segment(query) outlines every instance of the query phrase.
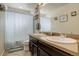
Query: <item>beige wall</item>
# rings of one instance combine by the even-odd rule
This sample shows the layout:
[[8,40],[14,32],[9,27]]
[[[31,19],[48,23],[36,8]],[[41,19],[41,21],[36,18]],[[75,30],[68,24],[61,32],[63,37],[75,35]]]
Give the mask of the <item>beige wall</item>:
[[0,54],[1,56],[4,50],[4,12],[0,11]]
[[[76,3],[76,4],[71,3],[73,4],[68,4],[60,8],[59,8],[53,12],[52,13],[52,31],[55,32],[61,32],[66,33],[79,34],[79,4]],[[62,15],[64,15],[67,14],[68,16],[68,21],[66,22],[59,22],[59,18],[58,20],[54,20],[53,17],[57,16],[58,17]],[[71,13],[73,11],[77,11],[77,16],[73,16],[72,18]]]

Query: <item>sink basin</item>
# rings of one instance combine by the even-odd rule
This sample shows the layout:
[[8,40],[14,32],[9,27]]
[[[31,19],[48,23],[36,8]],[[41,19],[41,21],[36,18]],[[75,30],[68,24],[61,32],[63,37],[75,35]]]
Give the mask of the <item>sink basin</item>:
[[55,42],[62,43],[77,43],[77,41],[75,39],[62,37],[58,36],[49,36],[45,37],[39,37],[42,39]]

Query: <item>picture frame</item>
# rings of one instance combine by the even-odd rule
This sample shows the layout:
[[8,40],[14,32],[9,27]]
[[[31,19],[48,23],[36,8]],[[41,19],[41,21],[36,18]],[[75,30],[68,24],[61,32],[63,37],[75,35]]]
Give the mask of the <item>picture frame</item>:
[[58,17],[54,17],[54,20],[58,20]]
[[62,22],[67,22],[68,20],[68,16],[67,15],[63,15],[59,17],[59,21]]
[[76,10],[75,12],[74,10],[72,13],[71,11],[71,16],[76,16],[77,14]]

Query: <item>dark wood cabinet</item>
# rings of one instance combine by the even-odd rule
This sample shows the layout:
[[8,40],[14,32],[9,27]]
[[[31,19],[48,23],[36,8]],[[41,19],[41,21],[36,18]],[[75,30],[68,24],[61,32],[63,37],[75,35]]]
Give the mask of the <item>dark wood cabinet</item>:
[[30,36],[29,39],[30,37],[29,46],[29,50],[31,51],[31,55],[34,56],[38,56],[38,40]]
[[38,48],[38,56],[49,56],[49,54],[42,49],[40,48]]
[[38,52],[37,49],[38,49],[36,45],[34,43],[32,46],[32,54],[33,56],[37,56],[38,55],[37,52]]
[[48,44],[37,39],[31,36],[30,35],[29,48],[30,52],[31,50],[32,56],[72,56],[72,55],[68,53],[57,48]]

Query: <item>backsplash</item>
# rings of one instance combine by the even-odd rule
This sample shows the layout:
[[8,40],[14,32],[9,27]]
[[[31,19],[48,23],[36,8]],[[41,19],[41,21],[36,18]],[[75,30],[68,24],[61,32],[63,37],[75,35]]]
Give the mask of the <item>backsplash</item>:
[[[60,36],[61,34],[57,32],[39,32],[50,36]],[[75,34],[73,34],[61,33],[66,35],[66,37],[73,38],[77,40],[79,40],[79,35]]]

